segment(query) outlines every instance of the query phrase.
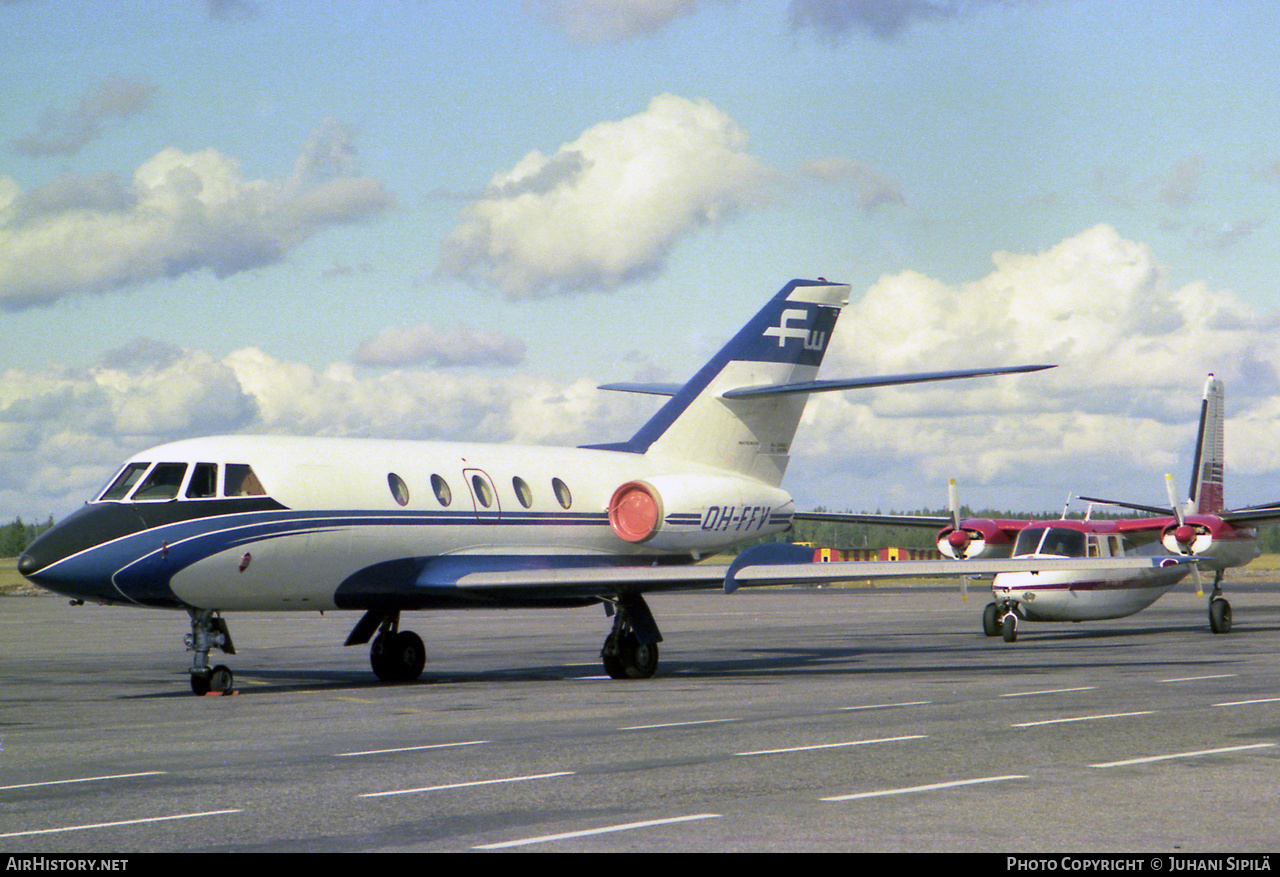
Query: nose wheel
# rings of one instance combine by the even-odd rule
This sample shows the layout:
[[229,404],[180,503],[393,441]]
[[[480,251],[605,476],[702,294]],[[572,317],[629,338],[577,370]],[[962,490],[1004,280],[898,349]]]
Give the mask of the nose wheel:
[[1017,625],[1019,618],[1011,603],[999,604],[993,601],[985,607],[983,614],[983,630],[985,635],[989,637],[1001,636],[1005,642],[1015,642],[1017,637]]

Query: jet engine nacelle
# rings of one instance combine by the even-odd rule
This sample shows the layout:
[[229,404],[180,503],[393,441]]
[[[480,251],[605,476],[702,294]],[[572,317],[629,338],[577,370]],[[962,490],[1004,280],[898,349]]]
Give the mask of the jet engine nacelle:
[[709,475],[705,476],[660,476],[649,479],[628,481],[614,491],[608,506],[608,520],[615,534],[625,541],[661,551],[710,551],[729,546],[747,539],[782,532],[790,526],[793,501],[787,492],[769,485],[744,479]]
[[1175,523],[1168,526],[1162,531],[1161,543],[1170,554],[1197,556],[1208,554],[1215,542],[1227,535],[1233,528],[1219,518],[1190,516],[1184,519],[1182,524]]
[[1011,551],[1012,545],[1005,531],[993,521],[981,519],[962,520],[959,527],[949,526],[938,532],[937,539],[938,550],[946,557],[957,559],[970,559],[1008,557]]

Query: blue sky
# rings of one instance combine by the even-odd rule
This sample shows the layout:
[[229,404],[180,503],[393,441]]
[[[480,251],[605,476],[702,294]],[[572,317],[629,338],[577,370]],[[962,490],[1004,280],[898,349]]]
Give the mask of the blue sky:
[[577,443],[626,438],[653,403],[594,391],[597,382],[642,378],[682,380],[789,278],[823,276],[853,284],[825,375],[1056,361],[1053,373],[930,390],[888,390],[814,400],[787,480],[800,505],[874,510],[942,504],[949,476],[973,505],[1057,510],[1069,492],[1112,492],[1157,503],[1165,470],[1185,482],[1203,376],[1214,371],[1227,381],[1228,503],[1280,499],[1280,353],[1276,353],[1280,115],[1280,11],[1273,2],[1094,2],[1090,0],[670,0],[441,3],[100,2],[0,2],[6,96],[0,111],[0,497],[0,516],[66,515],[134,451],[169,439],[215,432],[276,432]]

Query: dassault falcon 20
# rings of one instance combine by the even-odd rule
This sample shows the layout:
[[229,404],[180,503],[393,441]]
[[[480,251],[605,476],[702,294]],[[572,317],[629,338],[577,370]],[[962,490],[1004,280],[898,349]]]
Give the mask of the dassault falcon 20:
[[[780,485],[798,424],[810,393],[1037,370],[1032,366],[822,381],[815,378],[850,287],[820,280],[789,282],[684,386],[621,384],[609,388],[671,396],[626,442],[575,448],[408,441],[230,436],[185,440],[152,448],[127,461],[103,491],[32,544],[19,561],[20,572],[34,583],[81,601],[184,610],[190,615],[191,686],[197,694],[232,690],[231,670],[208,664],[211,648],[235,654],[223,611],[340,610],[363,611],[346,645],[369,643],[372,669],[383,681],[412,681],[422,673],[426,652],[419,636],[400,627],[401,612],[445,608],[573,607],[602,603],[614,622],[600,654],[610,677],[646,678],[656,672],[661,634],[643,595],[650,591],[755,585],[926,574],[961,574],[954,564],[857,564],[857,572],[812,562],[793,546],[764,544],[745,552],[730,567],[696,562],[709,554],[789,529],[795,508]],[[1163,575],[1185,575],[1177,560],[1115,559]],[[1036,561],[1004,561],[987,570],[1037,568]]]

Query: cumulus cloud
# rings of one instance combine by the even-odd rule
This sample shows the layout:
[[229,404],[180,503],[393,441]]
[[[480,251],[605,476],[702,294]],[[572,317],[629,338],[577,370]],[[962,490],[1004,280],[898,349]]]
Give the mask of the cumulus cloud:
[[1233,472],[1255,474],[1280,471],[1280,458],[1272,442],[1247,441],[1235,419],[1276,429],[1274,397],[1280,392],[1280,353],[1274,345],[1277,318],[1260,313],[1229,291],[1213,290],[1200,281],[1175,287],[1148,246],[1124,239],[1112,228],[1098,225],[1038,254],[995,253],[993,271],[978,280],[956,286],[911,271],[883,277],[852,305],[837,327],[824,371],[827,375],[892,373],[977,366],[1052,363],[1057,369],[1015,378],[999,378],[831,396],[814,405],[798,444],[815,452],[820,472],[857,472],[866,480],[850,490],[855,507],[876,508],[891,496],[903,508],[941,502],[946,477],[993,487],[991,505],[1001,497],[1117,488],[1134,501],[1158,501],[1162,474],[1188,462],[1203,382],[1211,371],[1225,380],[1228,397],[1228,466]]
[[68,112],[60,112],[50,109],[43,113],[34,132],[11,140],[11,147],[14,152],[33,157],[62,156],[75,154],[87,144],[101,136],[104,126],[114,121],[127,119],[149,109],[156,87],[140,82],[123,79],[114,79],[105,83],[92,93],[81,98],[76,109]]
[[272,180],[244,179],[235,160],[211,148],[190,154],[168,147],[140,166],[126,185],[108,175],[96,177],[67,176],[23,193],[12,181],[0,177],[0,309],[15,310],[45,304],[70,296],[112,290],[209,268],[219,277],[272,263],[326,226],[366,220],[387,209],[394,199],[379,180],[354,175],[354,153],[348,131],[330,119],[313,133],[289,176]]
[[702,4],[704,0],[541,0],[541,4],[553,22],[558,26],[575,42],[588,43],[631,39],[652,34],[660,30],[675,18],[692,13]]
[[392,366],[423,365],[440,367],[486,365],[515,365],[524,360],[525,346],[521,339],[494,333],[484,333],[461,325],[454,333],[444,332],[428,322],[411,327],[399,326],[389,327],[361,344],[354,357],[356,364],[370,366]]
[[509,171],[494,176],[484,196],[465,208],[442,246],[438,273],[497,288],[513,299],[592,289],[610,290],[660,270],[672,248],[685,236],[768,199],[775,176],[746,151],[746,135],[732,119],[709,103],[662,94],[637,116],[594,126],[550,156],[532,151]]

